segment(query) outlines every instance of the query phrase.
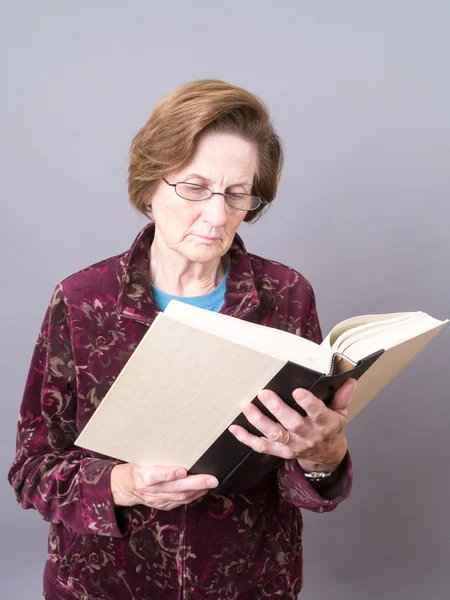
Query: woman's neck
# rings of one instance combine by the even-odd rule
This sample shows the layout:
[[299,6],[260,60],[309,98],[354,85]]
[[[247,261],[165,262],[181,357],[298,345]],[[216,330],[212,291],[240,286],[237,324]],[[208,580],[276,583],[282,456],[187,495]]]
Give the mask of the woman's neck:
[[164,244],[155,240],[150,247],[150,281],[155,287],[164,292],[176,296],[198,296],[206,294],[219,285],[225,275],[228,266],[226,256],[207,263],[199,263],[190,261],[176,251],[170,249]]

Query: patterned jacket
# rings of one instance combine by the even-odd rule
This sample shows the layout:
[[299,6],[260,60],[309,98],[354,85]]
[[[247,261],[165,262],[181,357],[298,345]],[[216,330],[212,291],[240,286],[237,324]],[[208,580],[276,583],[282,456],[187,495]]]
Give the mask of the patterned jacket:
[[[110,489],[110,472],[119,461],[75,447],[74,442],[158,313],[149,288],[149,251],[154,229],[150,223],[140,233],[130,250],[80,271],[58,285],[49,304],[32,359],[19,417],[16,456],[8,476],[23,509],[34,508],[51,524],[44,578],[44,597],[48,600],[165,600],[236,600],[268,598],[294,599],[302,586],[302,522],[300,508],[321,512],[333,510],[351,491],[351,465],[347,455],[340,495],[332,501],[321,497],[310,485],[296,461],[287,461],[248,492],[223,496],[210,494],[192,504],[165,512],[139,505],[129,508],[114,506]],[[300,274],[281,264],[248,253],[237,235],[230,250],[231,263],[222,313],[294,333],[319,342],[321,337],[312,287]]]

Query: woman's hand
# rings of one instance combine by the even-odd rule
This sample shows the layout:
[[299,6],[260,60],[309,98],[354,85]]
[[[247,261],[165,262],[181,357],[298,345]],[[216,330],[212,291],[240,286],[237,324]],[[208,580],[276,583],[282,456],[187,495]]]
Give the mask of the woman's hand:
[[114,503],[118,506],[130,506],[141,504],[160,510],[170,510],[179,506],[190,503],[207,494],[209,490],[219,486],[216,478],[210,475],[203,474],[199,475],[187,475],[186,469],[179,467],[140,467],[129,463],[115,466],[111,472],[111,487]]
[[258,397],[261,402],[277,419],[279,423],[273,421],[252,404],[247,405],[242,411],[250,423],[262,433],[264,437],[259,437],[251,434],[240,426],[233,425],[228,429],[239,440],[257,452],[268,454],[286,459],[297,459],[304,472],[319,471],[331,472],[342,462],[347,450],[347,442],[343,431],[347,421],[347,410],[357,381],[350,379],[337,390],[331,403],[327,406],[318,398],[306,390],[299,388],[293,392],[294,401],[308,414],[305,418],[287,405],[277,394],[269,390],[263,390]]

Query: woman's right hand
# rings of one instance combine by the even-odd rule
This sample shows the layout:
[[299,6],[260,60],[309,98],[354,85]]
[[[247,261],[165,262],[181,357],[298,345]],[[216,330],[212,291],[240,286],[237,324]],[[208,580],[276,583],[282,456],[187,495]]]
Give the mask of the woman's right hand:
[[186,469],[179,467],[141,467],[128,463],[115,466],[111,472],[111,489],[115,506],[131,506],[141,504],[160,510],[170,510],[182,505],[188,504],[207,494],[209,490],[218,486],[218,480],[213,476],[204,474],[198,475],[187,475]]

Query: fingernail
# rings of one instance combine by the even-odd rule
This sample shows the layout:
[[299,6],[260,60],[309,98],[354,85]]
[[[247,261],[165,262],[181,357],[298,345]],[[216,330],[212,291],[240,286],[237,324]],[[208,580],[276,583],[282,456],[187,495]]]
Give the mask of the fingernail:
[[208,479],[207,482],[208,487],[217,487],[218,485],[218,480],[216,478],[212,477]]
[[299,401],[305,399],[307,395],[308,391],[300,388],[299,388],[295,390],[294,391],[293,395],[295,399],[295,400]]
[[183,469],[178,469],[177,471],[176,469],[175,475],[177,478],[181,478],[186,476],[186,471]]

